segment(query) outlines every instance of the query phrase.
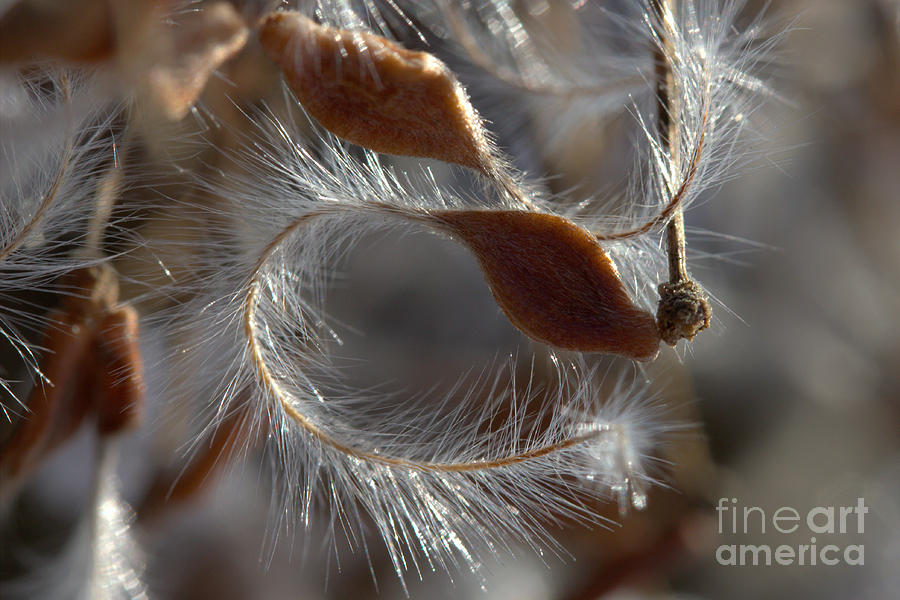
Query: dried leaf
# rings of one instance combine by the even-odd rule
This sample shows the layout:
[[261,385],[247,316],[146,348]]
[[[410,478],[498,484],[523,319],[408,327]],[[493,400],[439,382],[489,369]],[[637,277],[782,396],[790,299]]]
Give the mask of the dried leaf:
[[651,360],[658,353],[659,337],[653,316],[632,303],[609,257],[591,234],[565,219],[549,214],[514,211],[444,211],[434,214],[437,226],[457,237],[472,250],[479,262],[495,299],[513,324],[531,338],[559,348],[573,351],[614,353],[640,360]]
[[305,109],[327,129],[339,137],[378,152],[432,158],[466,166],[491,175],[495,170],[489,144],[483,132],[481,120],[470,103],[465,91],[447,67],[431,54],[408,50],[389,40],[371,33],[347,31],[321,26],[297,12],[284,11],[269,14],[260,25],[259,39],[268,54],[281,68],[291,89]]

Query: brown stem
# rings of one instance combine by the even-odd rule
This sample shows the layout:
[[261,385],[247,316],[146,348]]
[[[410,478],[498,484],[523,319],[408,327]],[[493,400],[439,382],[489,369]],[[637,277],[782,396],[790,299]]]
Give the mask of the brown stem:
[[[657,104],[657,125],[662,151],[670,153],[673,171],[677,173],[680,166],[679,127],[678,119],[672,117],[678,113],[676,85],[662,45],[654,49],[655,81]],[[689,279],[685,263],[685,245],[683,212],[680,206],[675,210],[666,228],[667,249],[669,268],[669,283],[676,283]],[[658,33],[660,40],[670,47],[663,25],[667,10],[670,15],[675,6],[673,0],[654,0],[652,5],[657,21],[660,25]],[[667,4],[665,10],[663,6],[663,1]]]
[[691,279],[686,267],[685,254],[685,240],[683,211],[678,210],[675,214],[667,226],[666,231],[666,239],[668,260],[669,280],[670,283],[677,283]]
[[124,177],[124,169],[121,163],[123,153],[127,151],[127,146],[120,150],[114,144],[113,151],[113,164],[98,185],[95,202],[94,211],[90,219],[82,252],[91,258],[100,258],[103,253],[103,247],[104,235],[109,224],[110,218],[121,190]]
[[[679,198],[677,204],[671,201],[666,208],[672,207],[671,218],[666,225],[666,244],[668,260],[669,281],[659,286],[660,299],[657,312],[657,324],[662,340],[673,346],[681,339],[692,339],[696,334],[709,326],[711,318],[711,307],[701,287],[691,279],[686,266],[684,220],[681,199],[695,176],[703,144],[709,108],[705,105],[702,121],[701,136],[688,168],[688,174],[679,190],[672,198]],[[656,18],[658,45],[654,53],[655,63],[657,103],[657,125],[662,153],[670,153],[673,174],[681,170],[679,113],[677,85],[668,61],[675,55],[671,42],[670,21],[674,20],[675,0],[652,0],[652,7]]]

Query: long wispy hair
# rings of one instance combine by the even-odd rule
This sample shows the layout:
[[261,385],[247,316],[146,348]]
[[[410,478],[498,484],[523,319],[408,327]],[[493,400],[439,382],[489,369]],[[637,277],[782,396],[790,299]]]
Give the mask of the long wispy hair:
[[[115,160],[115,139],[111,130],[118,109],[100,90],[91,77],[77,71],[51,68],[18,74],[0,72],[2,103],[0,117],[3,134],[0,140],[0,311],[0,338],[27,368],[24,381],[17,385],[8,379],[13,373],[0,373],[0,411],[14,410],[15,400],[35,377],[39,385],[53,385],[39,370],[38,349],[34,347],[34,333],[45,326],[43,311],[34,303],[40,293],[77,294],[78,290],[61,288],[57,285],[62,274],[100,261],[101,256],[81,251],[89,237],[89,225],[97,210],[97,185]],[[23,372],[16,368],[14,374],[22,378]]]
[[[539,111],[559,111],[558,131],[570,130],[563,107],[573,107],[578,121],[631,110],[641,137],[628,192],[617,198],[595,196],[575,204],[516,172],[511,175],[516,194],[480,182],[464,192],[447,185],[426,167],[405,172],[377,153],[350,144],[323,130],[290,98],[285,109],[245,110],[248,132],[220,136],[233,141],[195,171],[181,172],[193,182],[190,194],[165,200],[175,238],[192,240],[178,267],[191,276],[172,279],[155,293],[177,301],[142,322],[164,339],[168,352],[151,368],[155,394],[191,417],[187,450],[197,450],[228,420],[239,419],[247,435],[235,454],[246,457],[252,439],[263,437],[273,479],[271,540],[324,514],[333,535],[368,553],[371,529],[386,547],[398,578],[433,569],[477,572],[492,555],[521,546],[558,549],[548,530],[560,523],[607,524],[598,507],[611,500],[622,513],[645,507],[649,486],[663,482],[658,453],[670,434],[683,430],[647,381],[646,372],[623,359],[614,367],[595,356],[531,345],[534,356],[505,356],[462,376],[458,385],[412,395],[353,388],[335,355],[342,329],[329,317],[327,299],[337,269],[365,235],[395,236],[414,230],[454,238],[433,219],[437,213],[467,210],[534,213],[572,221],[599,241],[632,300],[651,310],[666,262],[660,235],[673,214],[697,202],[705,191],[731,176],[740,157],[739,136],[766,87],[753,73],[770,44],[755,44],[756,24],[741,32],[735,26],[743,3],[687,0],[657,14],[649,0],[609,20],[653,51],[670,69],[671,133],[666,141],[655,122],[652,54],[635,52],[593,64],[589,60],[554,69],[563,59],[540,53],[511,3],[502,1],[422,4],[334,0],[298,3],[317,22],[350,30],[390,34],[399,20],[424,44],[429,29],[456,43],[483,75],[535,98]],[[55,282],[61,273],[98,259],[71,251],[70,244],[84,239],[96,207],[85,200],[116,146],[107,131],[111,116],[80,110],[71,93],[40,94],[19,82],[2,93],[29,103],[27,116],[50,130],[35,146],[3,144],[3,211],[0,217],[0,294]],[[0,313],[0,333],[40,377],[35,354],[21,331],[45,325],[25,309]],[[147,256],[167,255],[166,240],[142,241]],[[539,377],[534,365],[545,362],[551,375]],[[591,50],[608,55],[606,43]],[[479,44],[489,34],[500,42]]]
[[641,380],[605,388],[591,358],[559,354],[557,380],[551,385],[521,385],[514,367],[499,363],[495,372],[442,395],[411,402],[348,388],[330,352],[337,336],[330,324],[325,299],[334,268],[364,233],[430,228],[427,216],[435,211],[470,209],[538,211],[575,217],[604,241],[639,296],[655,288],[662,256],[657,239],[671,212],[687,206],[732,167],[734,140],[750,107],[742,90],[757,91],[744,38],[731,36],[737,5],[687,4],[677,15],[666,13],[657,20],[647,8],[640,28],[672,64],[679,130],[671,149],[664,149],[647,115],[636,113],[646,138],[647,158],[634,187],[633,209],[626,214],[593,217],[590,203],[575,210],[540,193],[526,203],[503,194],[459,194],[440,185],[425,172],[397,172],[374,153],[349,146],[300,116],[263,111],[250,115],[256,130],[225,161],[231,161],[226,179],[203,178],[200,188],[217,198],[218,225],[204,234],[210,240],[195,305],[183,306],[172,319],[183,346],[212,377],[193,377],[189,397],[213,389],[206,411],[210,429],[239,410],[265,434],[278,485],[273,513],[279,526],[308,522],[315,507],[324,504],[334,523],[356,547],[367,547],[363,529],[373,527],[387,546],[398,575],[423,568],[475,568],[512,538],[531,545],[547,544],[546,524],[565,518],[597,523],[590,497],[617,498],[622,508],[643,505],[652,476],[651,449],[674,426],[664,421]]

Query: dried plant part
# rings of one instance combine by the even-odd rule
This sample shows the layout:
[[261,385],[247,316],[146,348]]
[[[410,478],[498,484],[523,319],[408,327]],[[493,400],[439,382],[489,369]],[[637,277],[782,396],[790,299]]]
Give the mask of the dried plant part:
[[272,13],[263,20],[259,32],[259,39],[269,55],[281,68],[291,89],[305,109],[327,129],[339,137],[377,152],[431,158],[466,166],[494,178],[498,169],[479,116],[471,104],[465,91],[446,65],[429,53],[408,50],[385,38],[366,32],[342,30],[321,26],[299,13],[286,11]]
[[89,408],[89,404],[77,398],[79,371],[83,365],[83,357],[90,352],[91,334],[83,325],[79,316],[62,311],[55,311],[46,317],[49,324],[40,343],[45,350],[41,365],[42,372],[50,383],[35,385],[27,404],[29,412],[21,421],[13,435],[0,450],[0,479],[3,483],[3,492],[0,497],[7,498],[39,463],[44,456],[68,437],[81,421],[85,413]]
[[138,342],[139,338],[138,313],[131,307],[126,305],[104,312],[97,325],[94,346],[99,376],[97,411],[98,421],[97,427],[102,436],[138,427],[142,419],[145,390],[142,359]]
[[[710,327],[712,308],[702,288],[690,276],[687,269],[685,249],[686,245],[683,209],[679,205],[666,227],[666,242],[669,267],[669,281],[659,286],[660,299],[657,312],[657,320],[662,338],[668,344],[674,346],[682,339],[692,340],[698,332]],[[671,117],[678,112],[677,102],[676,83],[670,64],[674,52],[672,38],[668,31],[674,28],[673,4],[671,0],[653,0],[651,5],[658,22],[659,44],[655,51],[657,106],[657,124],[661,148],[671,156],[673,170],[680,170],[680,146],[678,140],[681,128],[677,120]],[[697,147],[702,151],[702,137]],[[695,172],[697,168],[691,167],[688,172]]]
[[244,47],[248,34],[246,26],[234,7],[223,1],[193,13],[178,22],[178,27],[173,29],[167,59],[149,67],[144,84],[152,96],[153,101],[169,120],[178,120],[185,116],[202,92],[212,72]]
[[[532,533],[521,528],[523,517],[542,536],[541,525],[522,514],[551,514],[582,521],[595,519],[591,511],[582,512],[582,496],[615,497],[626,507],[643,508],[646,487],[653,480],[641,466],[650,449],[637,449],[645,439],[637,429],[649,422],[616,412],[628,404],[624,388],[606,399],[597,385],[596,374],[577,357],[559,373],[559,386],[517,385],[511,368],[485,377],[471,389],[453,390],[426,411],[424,403],[397,403],[387,419],[369,410],[367,393],[331,387],[333,373],[320,367],[327,362],[320,288],[315,284],[326,267],[297,257],[323,256],[317,250],[338,247],[350,219],[362,219],[355,211],[342,209],[302,214],[273,238],[256,258],[239,303],[222,306],[228,313],[208,315],[216,320],[236,309],[241,332],[224,331],[222,337],[243,336],[247,344],[236,359],[224,358],[231,365],[242,365],[226,389],[250,379],[257,419],[271,419],[270,437],[275,467],[289,490],[279,495],[306,520],[312,504],[322,495],[336,514],[349,515],[349,527],[375,522],[401,578],[416,547],[435,565],[447,568],[460,555],[473,569],[482,547],[496,548],[499,532],[509,531],[529,543]],[[455,223],[450,211],[435,211],[402,218],[440,228],[447,233],[465,229],[474,246],[480,243],[475,232],[487,230],[474,212]],[[560,219],[552,224],[565,230],[569,222]],[[544,216],[522,213],[524,221]],[[592,482],[586,488],[574,483],[579,480]],[[217,412],[228,414],[231,403]],[[578,233],[595,243],[587,232]]]
[[39,367],[47,383],[34,386],[27,404],[29,415],[22,420],[12,438],[0,451],[0,473],[5,483],[1,498],[9,498],[46,455],[69,438],[77,429],[85,416],[96,411],[98,432],[102,435],[111,435],[139,425],[142,417],[145,391],[142,360],[138,343],[138,314],[130,306],[118,304],[118,288],[115,272],[107,265],[74,270],[64,278],[63,286],[70,291],[61,308],[48,315],[42,343],[44,350]]
[[513,324],[529,337],[562,349],[584,352],[610,352],[641,360],[652,360],[658,352],[659,336],[653,316],[634,305],[627,293],[610,258],[592,235],[564,218],[547,214],[517,211],[444,211],[434,215],[437,225],[462,241],[477,257],[495,299]]
[[135,91],[167,120],[182,119],[199,97],[213,71],[243,48],[248,35],[247,27],[236,9],[230,3],[220,2],[173,16],[174,26],[167,23],[173,3],[169,0],[138,0],[127,2],[109,2],[105,0],[83,0],[75,2],[23,2],[11,9],[0,21],[0,64],[25,64],[46,59],[114,67],[130,91]]
[[[627,244],[599,245],[603,242],[638,238],[645,248],[678,208],[694,199],[700,184],[718,172],[705,151],[721,146],[728,115],[717,108],[729,71],[718,63],[720,39],[705,40],[705,34],[725,35],[732,25],[704,23],[694,39],[680,41],[679,52],[697,59],[677,75],[688,87],[678,117],[687,126],[678,143],[683,160],[676,168],[649,125],[650,185],[636,187],[634,214],[609,219],[615,226],[594,236],[561,217],[536,211],[513,212],[508,198],[457,198],[431,181],[414,189],[408,179],[382,167],[374,152],[359,153],[325,134],[312,152],[291,135],[291,125],[266,115],[261,142],[253,139],[236,159],[242,171],[209,186],[233,217],[237,228],[211,256],[228,256],[230,270],[218,268],[189,312],[185,349],[205,361],[218,360],[229,376],[200,383],[216,400],[210,426],[222,423],[246,389],[258,419],[270,419],[273,469],[286,489],[275,493],[277,519],[305,522],[316,499],[327,501],[337,518],[378,530],[387,545],[399,575],[416,560],[413,546],[420,546],[431,568],[463,555],[462,564],[476,565],[484,539],[494,552],[497,532],[510,532],[527,541],[533,516],[585,505],[559,495],[560,491],[582,491],[585,481],[616,496],[623,506],[643,507],[647,474],[634,470],[650,454],[635,443],[658,439],[659,430],[643,429],[651,420],[606,414],[593,374],[575,367],[585,357],[560,353],[559,366],[573,378],[559,377],[564,389],[529,399],[546,410],[533,428],[528,426],[526,397],[503,377],[489,378],[483,395],[472,393],[466,382],[426,406],[350,388],[332,357],[333,339],[324,302],[333,266],[368,228],[391,227],[398,221],[431,227],[460,241],[476,255],[500,307],[527,335],[558,347],[617,352],[637,358],[651,358],[661,341],[653,316],[634,305],[605,250],[620,251],[622,269],[653,276],[654,267],[634,266],[639,257]],[[359,142],[338,129],[358,127],[362,110],[374,110],[364,126],[382,122],[382,100],[349,112],[347,97],[370,98],[348,83],[362,82],[365,94],[382,89],[363,78],[380,72],[379,55],[388,45],[374,41],[366,56],[353,40],[375,40],[366,34],[323,28],[294,13],[272,14],[261,22],[260,41],[282,68],[306,110],[336,134],[381,152],[384,134]],[[332,124],[315,111],[334,111],[336,106],[348,112]],[[388,130],[403,142],[408,128],[394,124]],[[621,405],[641,410],[633,396],[619,395]],[[640,225],[621,231],[632,217]]]
[[[272,514],[279,526],[308,522],[320,501],[339,519],[347,514],[346,531],[362,544],[361,529],[378,532],[400,577],[420,563],[426,568],[476,567],[482,556],[492,555],[511,536],[525,544],[552,543],[539,516],[597,522],[598,514],[583,499],[613,499],[637,510],[645,505],[657,432],[667,431],[641,381],[625,382],[606,393],[596,369],[576,353],[558,355],[549,380],[532,380],[526,366],[515,359],[486,367],[481,377],[411,399],[368,389],[353,389],[333,352],[335,337],[324,303],[334,266],[366,232],[397,228],[431,229],[461,240],[467,230],[473,248],[481,216],[473,212],[467,224],[461,206],[480,208],[502,218],[515,204],[491,194],[465,201],[431,184],[416,186],[382,166],[375,152],[358,153],[327,134],[313,153],[292,135],[294,125],[267,114],[259,126],[264,135],[249,138],[243,153],[230,157],[241,166],[238,175],[201,181],[235,223],[207,247],[209,259],[231,255],[228,269],[213,263],[194,302],[177,307],[170,321],[182,342],[179,361],[195,359],[204,369],[184,374],[183,402],[198,398],[209,417],[208,431],[224,426],[228,442],[227,418],[246,403],[253,423],[266,426],[266,441],[277,483]],[[590,234],[561,217],[521,211],[496,239],[501,254],[508,227],[521,230],[514,241],[538,256],[525,272],[551,286],[572,288],[621,315],[634,310],[635,321],[650,329],[653,348],[640,347],[641,342],[619,343],[619,350],[648,357],[658,346],[653,319],[630,305],[608,258]],[[551,309],[544,300],[515,298],[528,280],[500,284],[511,315],[529,326],[543,315],[519,314],[532,304]],[[202,448],[198,447],[197,475],[207,476]],[[556,252],[556,264],[544,264],[544,256]],[[582,292],[593,285],[613,294]],[[569,307],[568,290],[557,295]],[[491,254],[490,239],[481,242]]]
[[66,300],[66,307],[70,315],[77,315],[91,342],[90,350],[82,357],[81,367],[90,374],[91,385],[87,393],[90,397],[92,408],[97,412],[98,432],[102,435],[108,435],[139,426],[143,414],[145,390],[143,363],[139,345],[139,315],[133,307],[119,302],[118,274],[107,263],[95,267],[80,269],[67,276],[65,285],[76,292]]
[[117,275],[109,265],[103,264],[95,266],[77,269],[66,275],[61,283],[61,287],[71,293],[65,298],[64,307],[69,314],[80,316],[82,320],[92,320],[103,311],[110,309],[117,303],[119,294]]
[[657,311],[657,321],[662,340],[668,344],[673,346],[682,339],[693,340],[697,333],[709,327],[712,319],[712,309],[707,297],[701,286],[691,280],[684,281],[663,283],[659,285],[660,299]]
[[95,65],[108,64],[132,56],[146,47],[146,40],[155,39],[157,43],[161,40],[159,29],[165,14],[172,4],[172,0],[135,0],[121,1],[99,0],[73,0],[69,2],[48,2],[44,0],[21,0],[0,18],[0,63],[25,64],[48,60]]

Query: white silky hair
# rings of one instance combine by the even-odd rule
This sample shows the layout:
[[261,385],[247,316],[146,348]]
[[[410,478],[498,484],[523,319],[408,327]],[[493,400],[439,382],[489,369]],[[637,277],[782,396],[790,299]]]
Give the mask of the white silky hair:
[[212,398],[204,408],[207,434],[236,411],[248,410],[253,429],[264,430],[277,487],[273,493],[273,534],[306,523],[322,508],[332,521],[332,529],[356,548],[367,548],[366,528],[374,528],[388,549],[398,576],[435,569],[478,571],[485,560],[518,544],[554,548],[547,526],[566,520],[603,524],[591,503],[599,499],[615,499],[624,510],[645,505],[647,487],[655,481],[654,449],[680,424],[668,423],[642,380],[625,377],[606,391],[598,368],[576,354],[556,359],[557,381],[547,384],[521,380],[513,358],[500,360],[464,386],[402,402],[388,394],[349,389],[329,350],[336,336],[328,322],[326,295],[335,267],[364,233],[395,234],[422,226],[416,219],[429,211],[474,208],[485,210],[524,210],[513,198],[495,194],[461,196],[440,187],[425,171],[417,176],[393,171],[375,153],[359,151],[318,129],[313,136],[319,143],[304,142],[305,123],[263,112],[255,116],[258,133],[247,139],[242,150],[225,158],[235,166],[224,179],[199,182],[204,191],[215,196],[220,225],[197,235],[208,240],[195,284],[196,298],[170,315],[168,328],[179,342],[178,362],[190,369],[191,377],[182,377],[179,398]]
[[[431,569],[476,571],[495,554],[521,544],[560,551],[547,531],[553,524],[570,520],[603,525],[594,502],[612,498],[624,509],[644,506],[647,487],[657,482],[654,455],[668,435],[680,429],[639,377],[605,382],[593,358],[559,354],[555,382],[539,384],[517,370],[515,358],[500,360],[465,386],[403,402],[389,395],[348,389],[330,351],[333,340],[325,300],[334,268],[365,232],[387,235],[423,226],[418,216],[438,209],[534,210],[509,197],[491,192],[463,195],[438,185],[428,172],[407,175],[384,165],[376,154],[358,150],[315,128],[311,143],[304,120],[262,112],[252,115],[257,127],[239,151],[224,157],[222,178],[204,176],[198,189],[217,201],[202,205],[179,199],[186,210],[204,210],[204,219],[171,225],[189,229],[198,248],[192,259],[196,277],[164,291],[192,299],[147,321],[168,331],[172,350],[165,366],[181,375],[169,390],[171,401],[194,407],[198,426],[193,448],[235,411],[246,411],[253,428],[264,431],[276,487],[273,493],[273,538],[285,529],[307,524],[318,508],[330,515],[332,532],[367,552],[366,529],[374,529],[387,548],[399,578]],[[752,73],[769,46],[752,47],[753,29],[736,33],[732,25],[742,3],[682,2],[677,13],[657,22],[643,3],[640,23],[627,20],[647,40],[662,47],[676,83],[677,152],[664,149],[649,112],[634,103],[645,149],[621,212],[605,214],[600,197],[567,209],[535,191],[534,207],[574,219],[589,230],[604,233],[622,232],[652,217],[691,175],[680,205],[687,207],[731,174],[741,155],[737,138],[765,87]],[[51,203],[37,226],[0,267],[0,293],[46,284],[87,261],[59,251],[64,240],[79,239],[91,211],[90,186],[112,143],[91,111],[74,120],[54,103],[40,101],[24,113],[36,123],[51,124],[62,114],[65,126],[28,139],[26,125],[4,138],[2,240],[15,240],[61,172],[59,202]],[[647,308],[652,305],[664,258],[659,246],[660,225],[643,234],[604,243],[633,297]],[[316,0],[315,8],[324,23],[351,29],[389,29],[375,3]],[[43,325],[28,313],[0,316],[0,329],[34,370],[38,366],[19,329]],[[515,73],[528,80],[558,85],[578,83],[578,69],[561,74],[509,54]],[[484,9],[510,17],[498,20],[508,41],[519,34],[508,2],[482,2]],[[4,107],[41,98],[12,87],[2,92]],[[610,111],[609,96],[582,104],[578,111]],[[647,60],[635,61],[635,76],[646,77]],[[625,62],[614,62],[616,76],[628,70]]]
[[[657,286],[668,277],[662,243],[663,219],[649,231],[603,241],[603,236],[631,231],[654,218],[676,193],[681,210],[710,198],[715,188],[741,172],[739,168],[754,160],[755,115],[766,99],[777,95],[760,76],[786,32],[770,25],[765,14],[745,19],[744,0],[690,0],[675,2],[675,13],[657,17],[650,0],[630,3],[541,2],[525,2],[515,9],[505,0],[463,1],[435,0],[425,3],[421,17],[460,57],[475,90],[487,88],[504,103],[496,112],[504,114],[513,146],[522,146],[520,130],[537,129],[534,140],[542,144],[541,152],[552,157],[569,143],[573,132],[590,124],[601,134],[600,125],[626,110],[637,124],[634,164],[626,189],[616,194],[593,194],[581,202],[555,209],[600,237],[634,300],[649,310],[655,310]],[[532,41],[530,34],[541,15],[549,10],[573,19],[571,35],[584,50],[576,54]],[[658,103],[655,96],[654,51],[666,62],[672,81],[669,100],[676,136],[670,147],[663,144],[656,122]],[[750,21],[739,29],[738,20]]]
[[32,550],[17,557],[24,562],[35,563],[26,574],[0,582],[0,593],[9,600],[40,598],[47,600],[146,600],[150,597],[143,581],[145,557],[137,542],[133,526],[135,514],[130,505],[121,497],[119,480],[116,474],[117,456],[116,439],[91,439],[96,447],[97,459],[92,477],[91,490],[86,509],[59,551],[52,556],[42,556],[42,552]]
[[372,31],[382,36],[391,37],[391,24],[398,22],[410,27],[415,28],[407,13],[395,0],[293,0],[286,3],[290,8],[315,17],[325,25],[351,31]]
[[[644,506],[647,486],[655,481],[652,452],[679,424],[669,423],[640,378],[604,388],[594,362],[578,355],[559,356],[555,385],[516,382],[515,366],[502,360],[468,387],[457,387],[442,397],[400,402],[388,395],[348,389],[329,351],[336,335],[328,324],[326,294],[335,266],[365,232],[389,233],[422,226],[420,216],[436,209],[533,210],[502,194],[461,195],[439,186],[426,170],[419,174],[398,173],[371,152],[349,146],[304,120],[263,111],[252,116],[256,129],[238,150],[225,157],[229,176],[199,181],[204,193],[215,197],[216,224],[196,233],[207,242],[198,254],[196,297],[170,315],[169,326],[180,347],[179,361],[193,366],[180,393],[185,398],[212,398],[202,409],[207,433],[236,411],[246,410],[254,427],[266,432],[268,453],[278,485],[273,493],[274,539],[280,530],[309,522],[318,505],[328,512],[335,534],[341,532],[353,548],[368,548],[364,529],[373,528],[388,549],[398,576],[430,569],[477,571],[488,557],[511,548],[510,540],[537,548],[554,545],[546,526],[564,519],[601,524],[591,499],[615,498],[623,509]],[[682,188],[679,205],[690,206],[704,190],[728,177],[736,159],[736,136],[753,108],[752,95],[765,88],[750,72],[767,48],[750,50],[752,33],[735,34],[732,24],[741,4],[683,3],[677,14],[656,21],[647,7],[637,31],[663,50],[675,81],[676,152],[664,148],[648,114],[635,109],[647,150],[624,213],[596,216],[597,199],[561,212],[600,234],[621,232],[651,218]],[[648,307],[665,260],[658,243],[662,223],[641,233],[606,243],[628,288]],[[538,211],[554,212],[553,197],[534,197]]]
[[[97,263],[101,258],[78,252],[87,238],[88,224],[94,213],[98,182],[115,159],[115,139],[110,129],[118,109],[101,92],[91,76],[70,70],[45,69],[26,76],[0,71],[0,233],[0,336],[22,360],[39,385],[53,385],[40,371],[37,352],[28,336],[53,323],[46,323],[41,310],[14,297],[24,291],[77,294],[80,290],[63,290],[55,283],[66,272]],[[7,418],[18,402],[15,383],[6,379],[8,374],[0,372],[0,409]]]

